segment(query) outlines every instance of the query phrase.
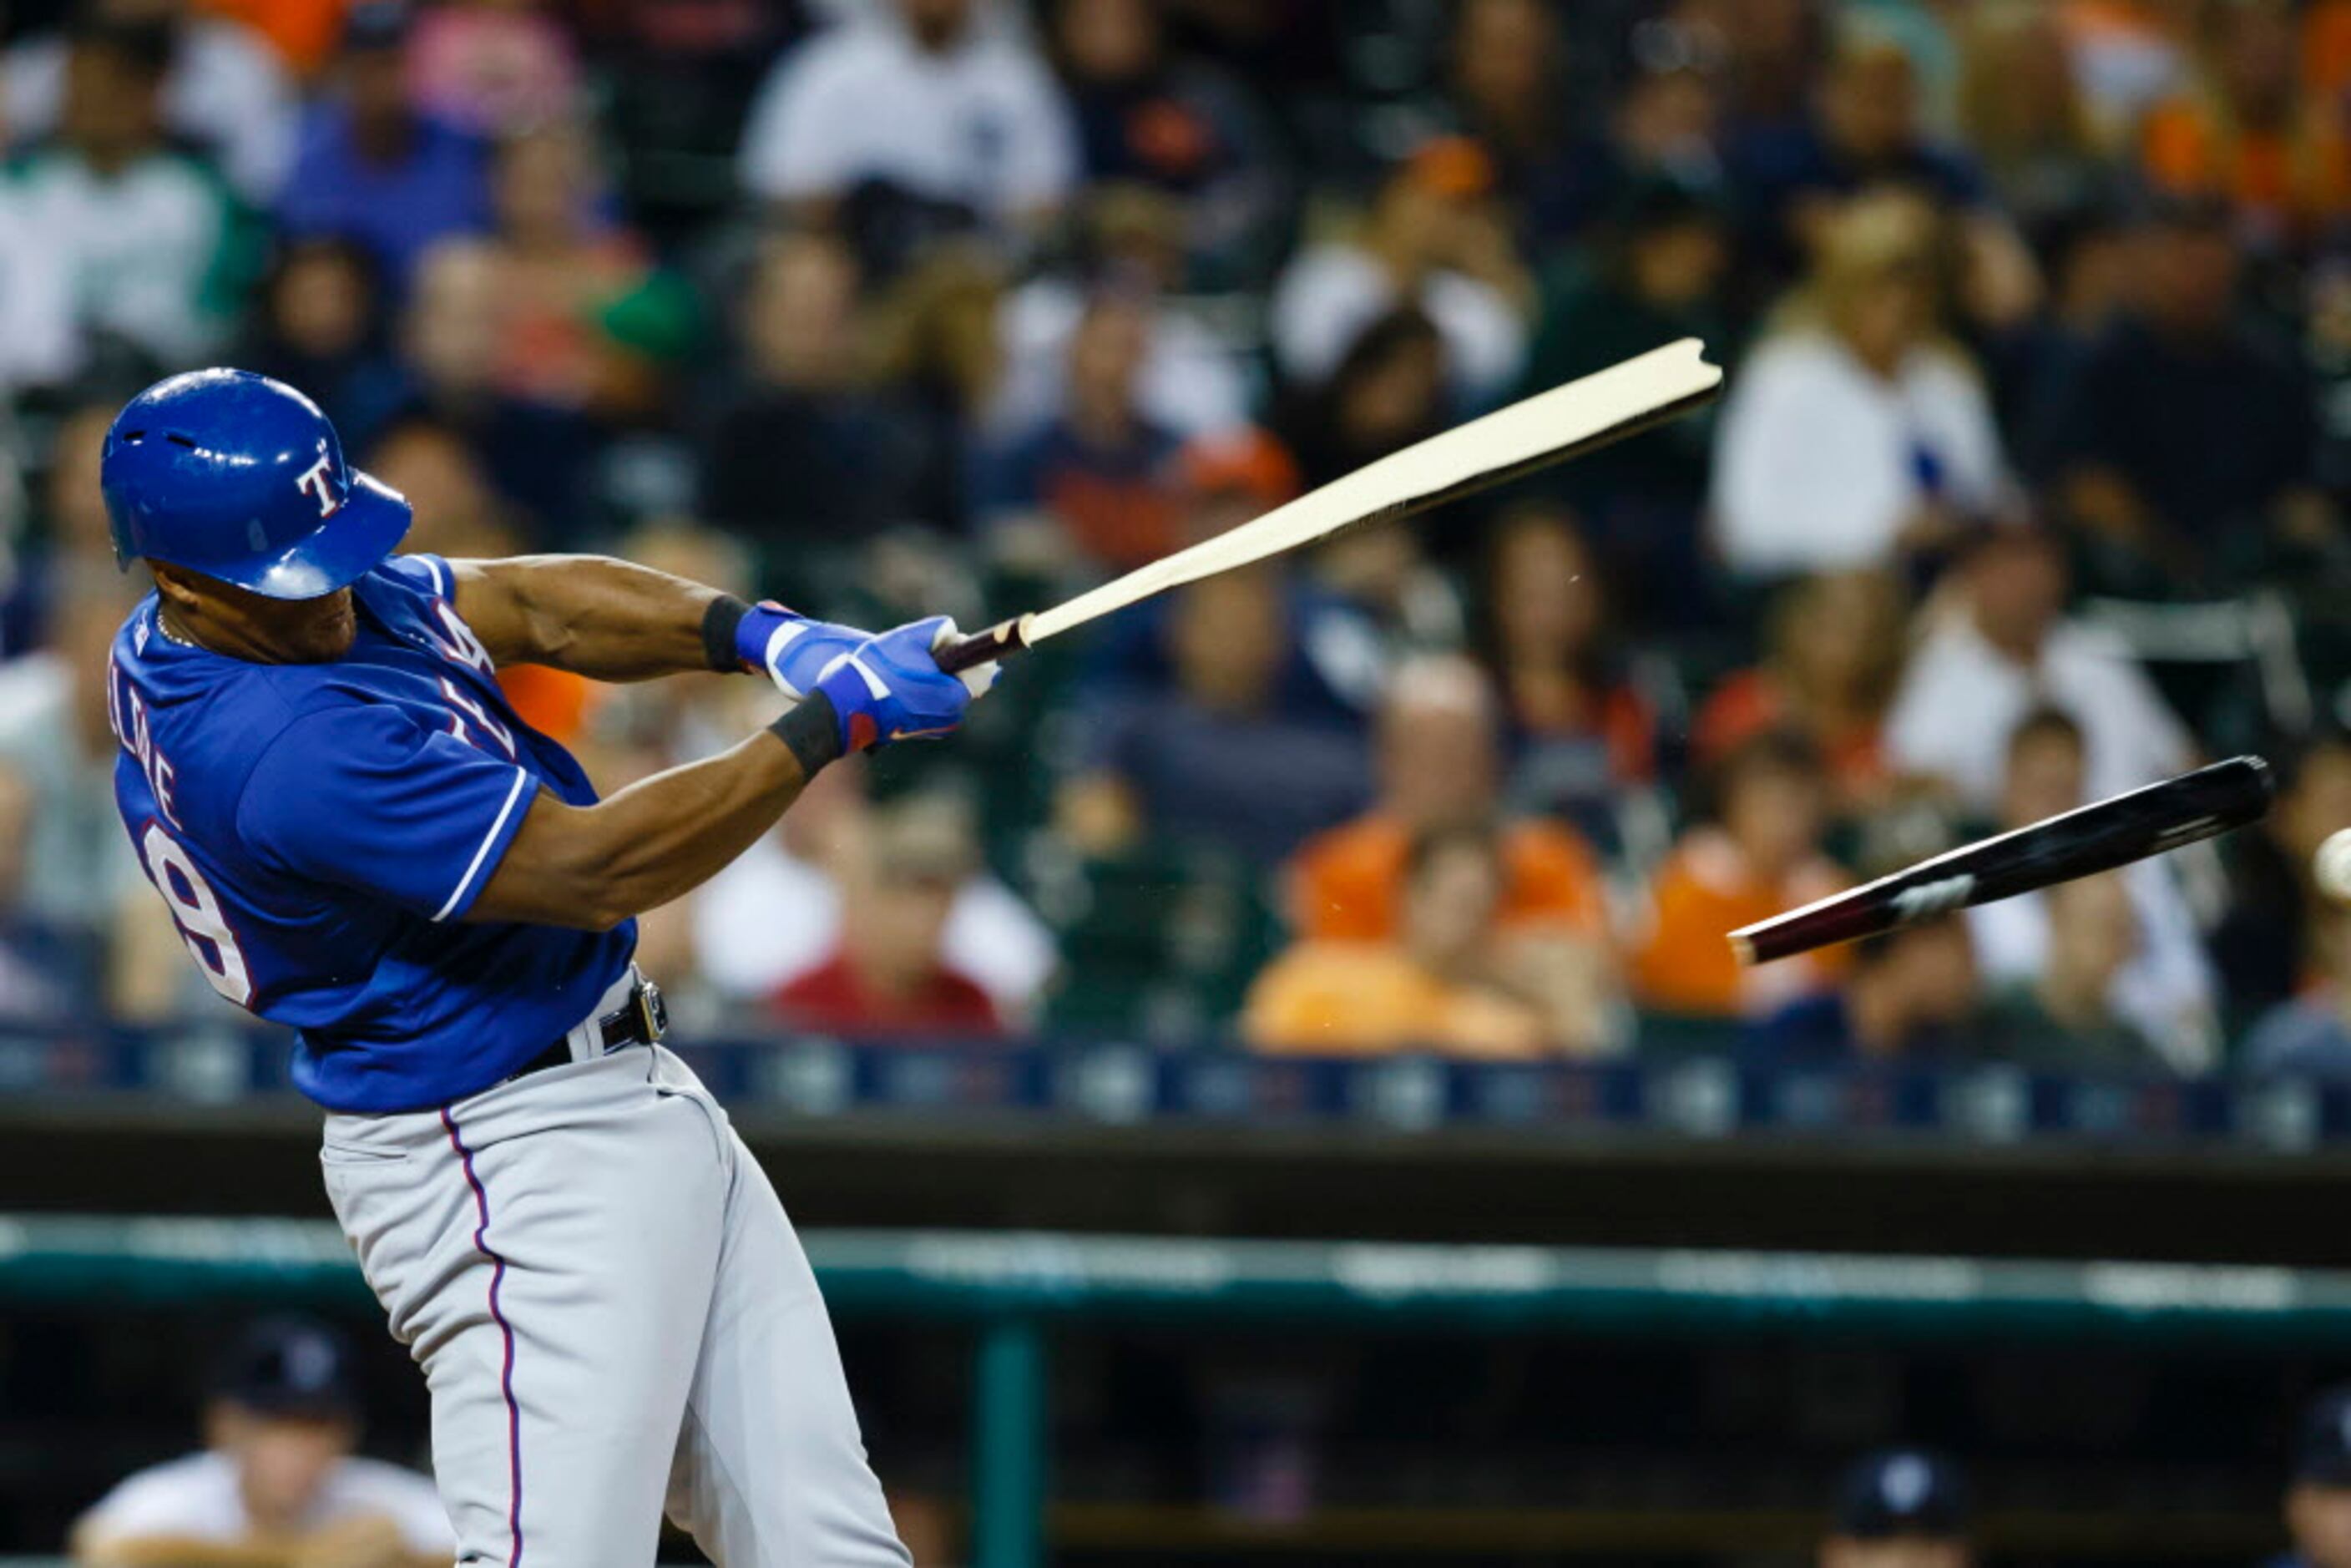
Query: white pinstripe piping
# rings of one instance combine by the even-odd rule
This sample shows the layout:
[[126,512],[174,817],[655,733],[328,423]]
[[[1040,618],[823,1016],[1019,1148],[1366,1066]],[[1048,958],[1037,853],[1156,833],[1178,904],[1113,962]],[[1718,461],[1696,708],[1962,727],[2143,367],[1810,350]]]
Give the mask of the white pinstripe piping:
[[457,904],[479,871],[491,845],[498,835],[524,787],[532,778],[526,770],[517,768],[517,776],[499,813],[478,847],[464,875],[443,906],[432,918],[435,924],[444,920]]

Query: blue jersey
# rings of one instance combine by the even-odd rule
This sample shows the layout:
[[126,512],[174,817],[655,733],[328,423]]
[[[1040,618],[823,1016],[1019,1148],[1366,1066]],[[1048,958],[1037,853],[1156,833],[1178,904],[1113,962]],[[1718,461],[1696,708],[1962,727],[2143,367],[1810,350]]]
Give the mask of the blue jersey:
[[215,990],[257,1015],[299,1030],[293,1076],[302,1092],[333,1111],[383,1112],[444,1104],[503,1080],[580,1020],[625,970],[636,940],[633,922],[603,933],[464,919],[541,789],[574,806],[593,803],[596,793],[573,758],[519,720],[496,682],[489,655],[455,611],[448,567],[435,557],[392,558],[354,583],[357,640],[340,661],[308,664],[252,664],[175,642],[162,631],[152,593],[126,621],[112,647],[108,694],[120,750],[115,771],[117,803],[146,872],[168,904],[190,951]]

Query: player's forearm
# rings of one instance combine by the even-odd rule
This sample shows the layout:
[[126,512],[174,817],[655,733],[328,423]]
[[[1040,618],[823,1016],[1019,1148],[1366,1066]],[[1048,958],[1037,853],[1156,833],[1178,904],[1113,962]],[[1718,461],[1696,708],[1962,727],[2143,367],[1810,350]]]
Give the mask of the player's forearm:
[[798,755],[773,733],[763,732],[716,756],[643,779],[595,805],[575,809],[545,793],[538,797],[467,918],[477,921],[517,921],[600,930],[677,898],[706,881],[765,833],[799,796],[810,775]]
[[551,555],[453,563],[457,612],[473,628],[496,664],[541,664],[604,681],[635,681],[711,668],[702,632],[712,604],[723,596],[716,590],[646,567],[600,556]]

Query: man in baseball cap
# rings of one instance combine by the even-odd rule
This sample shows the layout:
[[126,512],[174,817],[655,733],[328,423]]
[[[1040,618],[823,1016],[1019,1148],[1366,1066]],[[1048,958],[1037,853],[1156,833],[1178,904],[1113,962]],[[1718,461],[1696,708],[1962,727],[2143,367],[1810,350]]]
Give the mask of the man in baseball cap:
[[2351,1385],[2323,1393],[2305,1411],[2294,1448],[2292,1473],[2284,1501],[2284,1515],[2294,1550],[2274,1568],[2351,1568]]
[[1973,1559],[1969,1538],[1969,1500],[1964,1479],[1952,1463],[1938,1455],[1907,1448],[1884,1450],[1865,1457],[1845,1473],[1836,1493],[1831,1532],[1818,1553],[1820,1568],[1970,1568]]
[[205,1416],[206,1449],[136,1473],[120,1483],[81,1519],[72,1537],[76,1562],[89,1564],[253,1562],[356,1568],[446,1568],[455,1547],[445,1512],[432,1481],[403,1469],[352,1455],[361,1421],[347,1343],[332,1328],[303,1318],[272,1318],[252,1324],[237,1338],[216,1369]]

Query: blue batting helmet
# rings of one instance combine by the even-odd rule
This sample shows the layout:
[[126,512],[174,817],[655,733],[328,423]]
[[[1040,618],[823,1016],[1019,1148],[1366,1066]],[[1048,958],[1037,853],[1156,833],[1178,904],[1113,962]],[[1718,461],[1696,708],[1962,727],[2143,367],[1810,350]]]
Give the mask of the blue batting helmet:
[[330,593],[360,577],[387,555],[411,526],[410,504],[396,492],[347,465],[333,424],[310,400],[291,387],[252,371],[216,368],[174,376],[148,388],[126,404],[107,432],[101,463],[101,483],[119,561],[139,557],[174,564],[268,597],[296,601]]

